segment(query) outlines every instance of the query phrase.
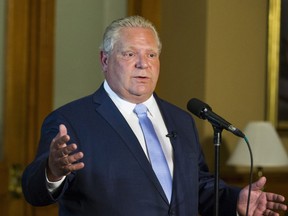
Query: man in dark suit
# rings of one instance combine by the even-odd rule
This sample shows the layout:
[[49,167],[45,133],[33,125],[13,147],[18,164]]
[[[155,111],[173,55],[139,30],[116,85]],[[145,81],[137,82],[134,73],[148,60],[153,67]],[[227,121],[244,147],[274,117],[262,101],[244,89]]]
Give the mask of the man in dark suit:
[[[199,143],[195,124],[190,114],[159,98],[154,92],[160,69],[159,57],[161,49],[161,43],[154,27],[150,22],[138,16],[134,16],[114,21],[105,31],[100,55],[105,81],[94,94],[70,103],[52,112],[43,123],[39,148],[35,159],[26,169],[23,175],[23,190],[27,201],[33,205],[41,206],[59,202],[59,216],[114,216],[118,215],[127,216],[154,216],[175,215],[180,216],[213,215],[214,178],[209,172]],[[286,205],[282,204],[284,197],[276,194],[261,191],[266,179],[262,178],[252,185],[251,201],[249,215],[275,215],[274,210],[286,210]],[[164,162],[167,170],[162,169],[159,173],[166,173],[168,185],[163,186],[154,163],[148,141],[140,120],[136,114],[134,109],[137,104],[144,104],[148,110],[147,115],[152,124],[164,157]],[[229,186],[221,181],[219,188],[219,203],[220,215],[245,215],[248,188],[240,189]]]

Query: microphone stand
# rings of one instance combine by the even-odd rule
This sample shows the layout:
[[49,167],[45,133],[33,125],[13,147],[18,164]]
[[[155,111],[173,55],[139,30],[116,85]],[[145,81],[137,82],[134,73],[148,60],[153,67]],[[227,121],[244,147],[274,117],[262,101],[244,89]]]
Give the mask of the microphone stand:
[[215,172],[214,187],[215,195],[214,200],[215,198],[214,205],[214,216],[218,216],[219,212],[219,185],[220,161],[220,151],[221,139],[222,139],[221,135],[223,128],[218,126],[218,127],[213,124],[212,124],[214,132],[214,146],[215,152],[214,156],[215,164],[214,162]]

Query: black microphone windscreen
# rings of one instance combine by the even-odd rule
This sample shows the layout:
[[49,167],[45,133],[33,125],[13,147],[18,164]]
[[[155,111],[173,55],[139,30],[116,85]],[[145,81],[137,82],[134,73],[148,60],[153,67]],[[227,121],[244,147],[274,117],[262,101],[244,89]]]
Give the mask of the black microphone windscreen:
[[203,117],[202,114],[202,113],[205,108],[209,110],[212,110],[212,108],[207,104],[203,102],[196,98],[192,98],[187,104],[187,109],[192,113],[198,117],[202,119],[204,118],[205,119],[204,115]]

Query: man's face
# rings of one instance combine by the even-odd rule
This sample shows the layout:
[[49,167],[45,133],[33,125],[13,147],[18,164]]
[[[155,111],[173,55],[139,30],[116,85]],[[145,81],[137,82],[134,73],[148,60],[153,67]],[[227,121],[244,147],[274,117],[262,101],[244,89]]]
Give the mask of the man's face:
[[101,62],[104,75],[109,85],[112,89],[115,92],[123,99],[133,103],[140,103],[148,99],[152,94],[156,86],[159,74],[160,67],[158,45],[153,31],[147,28],[137,28],[123,28],[120,32],[120,37],[110,54],[101,53]]

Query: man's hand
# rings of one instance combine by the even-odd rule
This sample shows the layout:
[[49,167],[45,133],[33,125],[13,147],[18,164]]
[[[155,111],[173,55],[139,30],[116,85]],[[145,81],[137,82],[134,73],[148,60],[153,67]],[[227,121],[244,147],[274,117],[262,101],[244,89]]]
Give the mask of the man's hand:
[[[266,178],[265,177],[261,177],[258,181],[253,183],[251,189],[250,205],[249,210],[249,216],[260,216],[264,215],[275,216],[279,216],[279,214],[275,211],[281,210],[285,211],[287,210],[287,206],[283,203],[285,199],[284,197],[278,194],[261,191],[264,186],[266,182]],[[248,194],[249,187],[247,186],[243,189],[242,189],[239,195],[239,199],[237,205],[237,209],[238,213],[242,216],[246,214],[246,208],[247,204]]]
[[68,136],[67,131],[65,125],[61,124],[59,127],[59,132],[56,136],[52,141],[50,146],[50,150],[48,162],[47,175],[49,181],[54,182],[60,180],[65,176],[69,174],[73,171],[75,171],[83,168],[85,163],[81,162],[76,162],[81,159],[82,159],[84,155],[83,154],[82,152],[72,153],[77,149],[77,145],[73,143],[69,145],[65,144],[70,140],[69,134]]

